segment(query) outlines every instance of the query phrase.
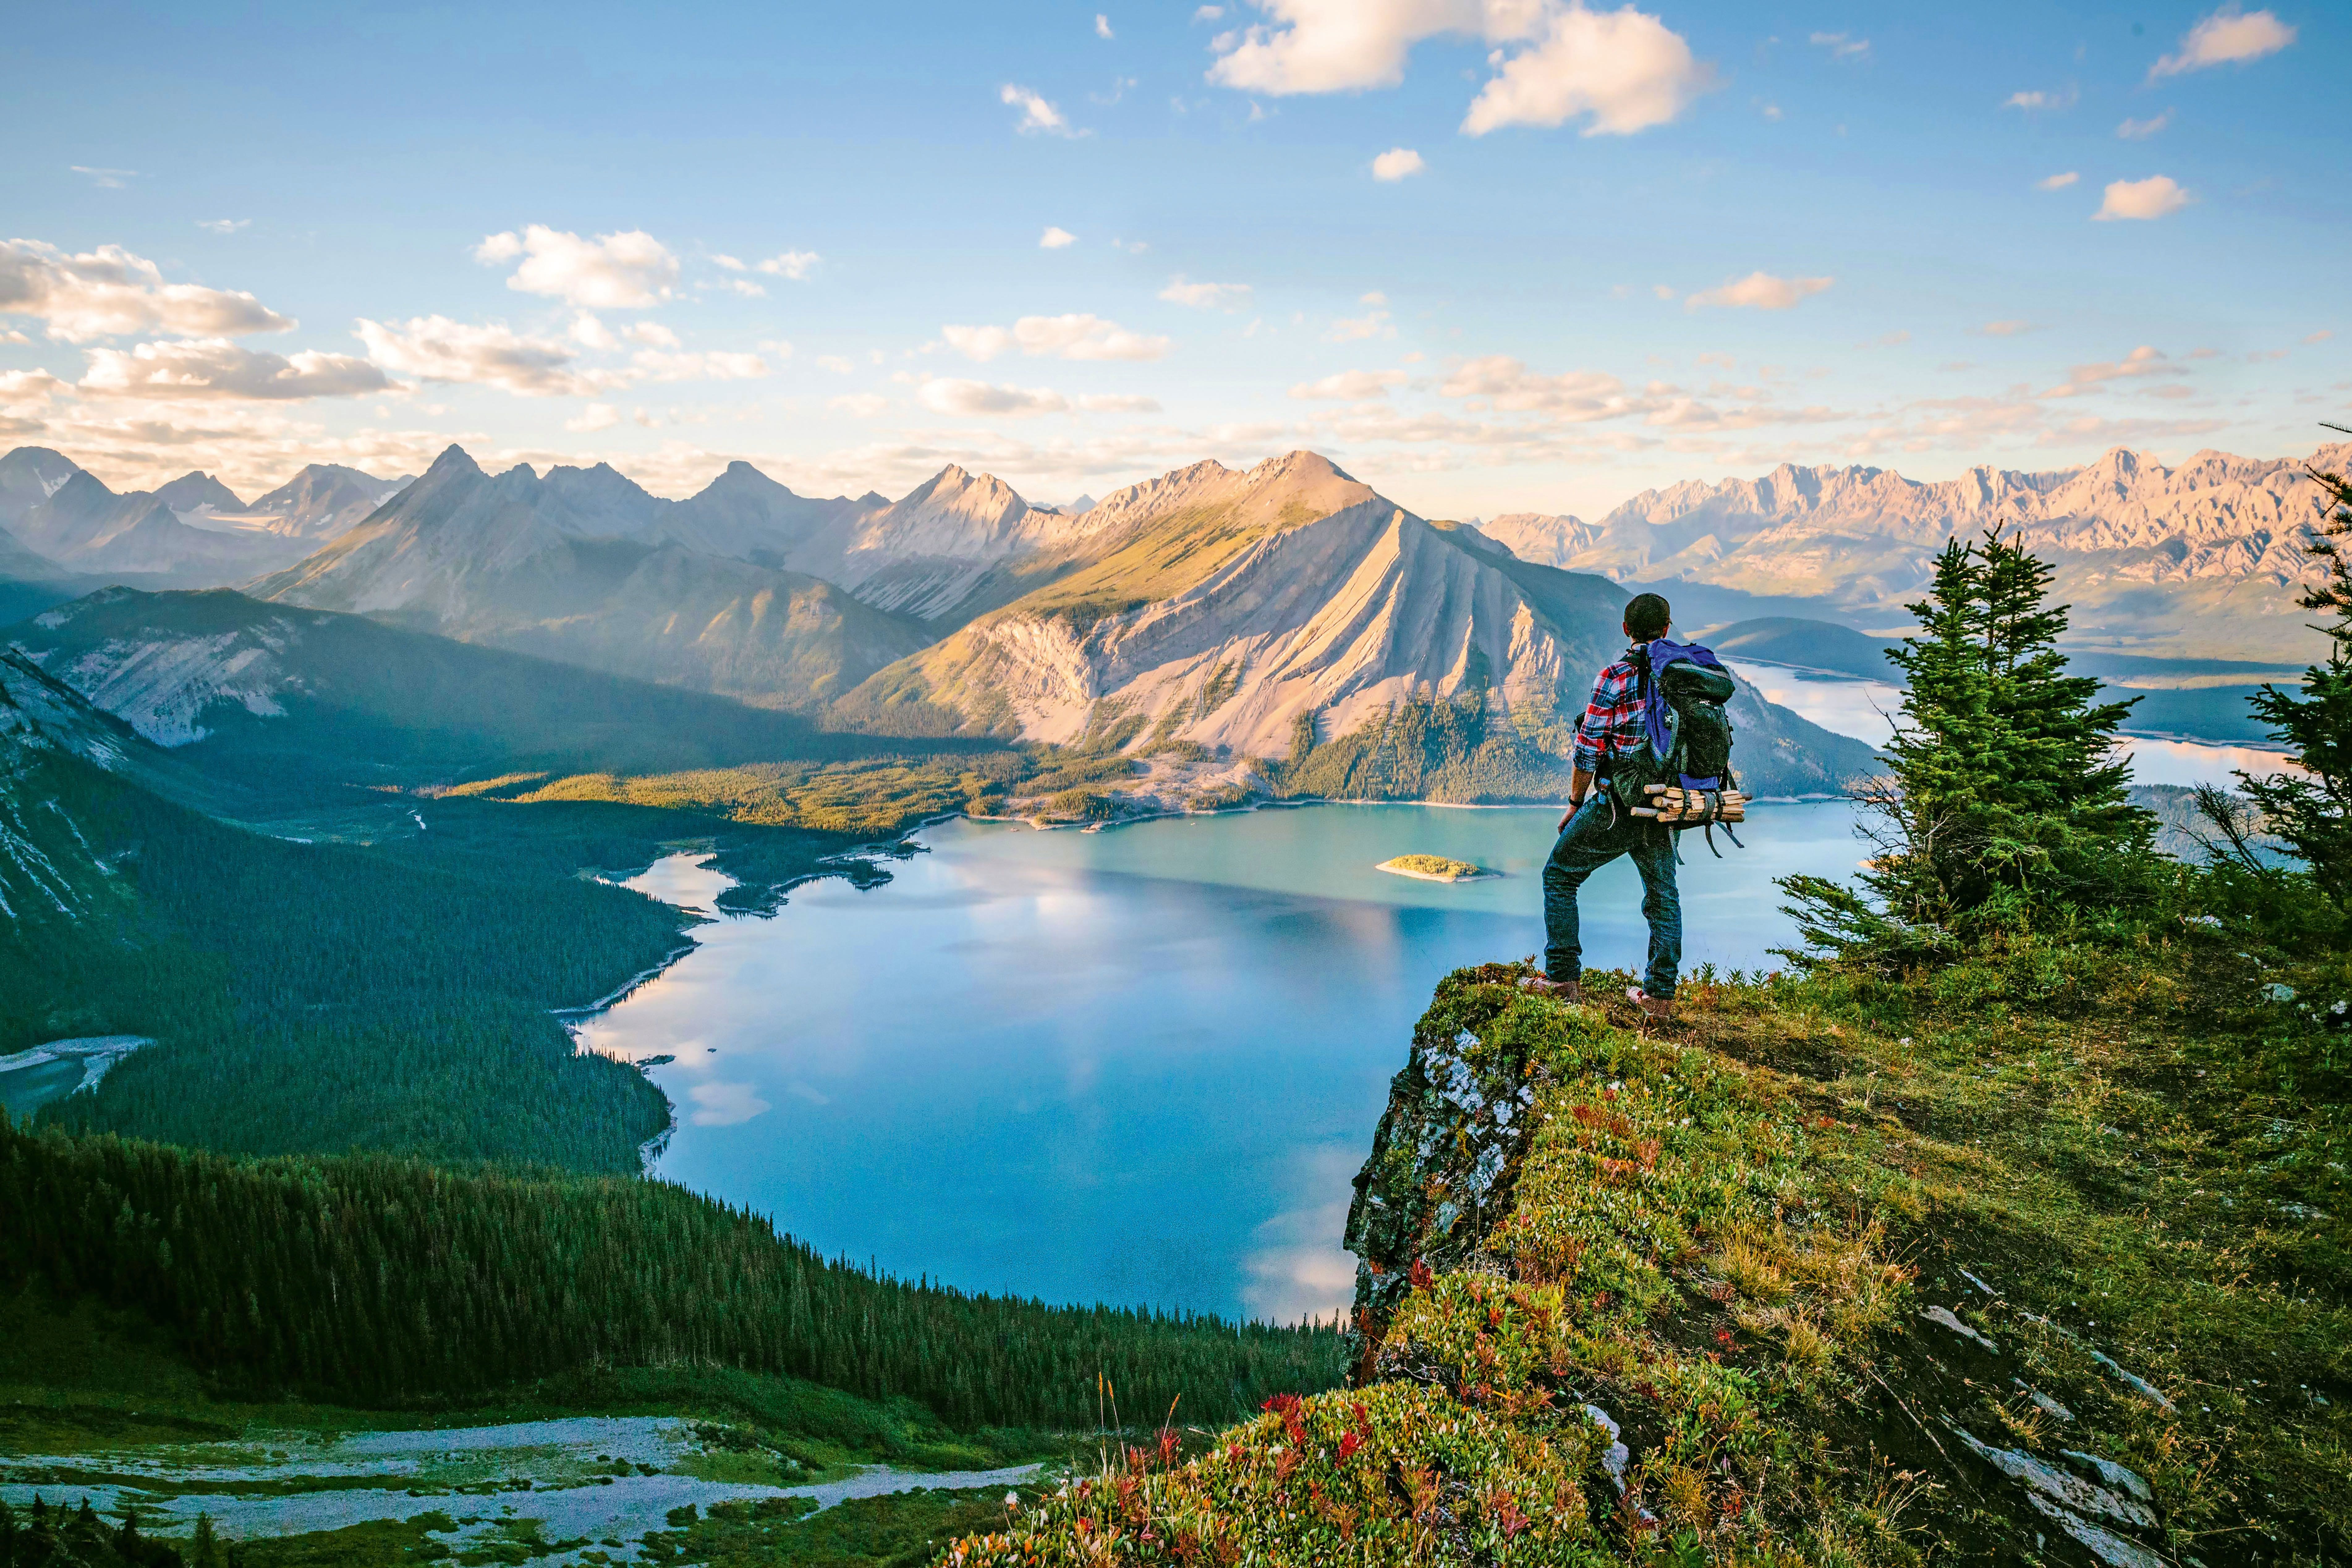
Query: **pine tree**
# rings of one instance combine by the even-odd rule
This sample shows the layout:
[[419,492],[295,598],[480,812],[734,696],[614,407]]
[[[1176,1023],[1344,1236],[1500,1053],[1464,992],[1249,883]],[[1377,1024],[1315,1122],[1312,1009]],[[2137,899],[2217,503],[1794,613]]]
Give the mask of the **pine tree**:
[[[2328,496],[2322,531],[2305,546],[2325,573],[2324,580],[2300,595],[2299,604],[2330,617],[2319,629],[2331,638],[2326,662],[2307,668],[2297,696],[2266,684],[2250,701],[2253,711],[2288,750],[2288,761],[2305,772],[2257,777],[2239,773],[2241,787],[2259,813],[2263,831],[2284,842],[2305,862],[2317,887],[2339,906],[2352,905],[2352,549],[2343,542],[2352,532],[2352,481],[2334,473],[2311,472]],[[2217,803],[2200,801],[2211,816]]]
[[1896,733],[1886,748],[1890,773],[1861,796],[1874,821],[1864,826],[1879,847],[1855,889],[1812,876],[1782,879],[1807,942],[1839,952],[1870,946],[1886,959],[1906,961],[1948,945],[1952,935],[2031,924],[2038,912],[2067,905],[2112,904],[2134,898],[2150,865],[2154,819],[2128,803],[2128,764],[2116,748],[2116,732],[2131,702],[2099,702],[2096,679],[2070,676],[2056,643],[2067,627],[2067,607],[2047,603],[2053,568],[1994,529],[1972,545],[1953,539],[1937,557],[1927,599],[1909,605],[1920,627],[1888,656],[1906,674],[1907,689]]

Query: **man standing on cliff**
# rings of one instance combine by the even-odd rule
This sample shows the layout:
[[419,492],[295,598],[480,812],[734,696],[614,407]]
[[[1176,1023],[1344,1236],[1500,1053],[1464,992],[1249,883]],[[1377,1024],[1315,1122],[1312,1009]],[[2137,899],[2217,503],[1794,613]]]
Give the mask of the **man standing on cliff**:
[[1547,933],[1544,974],[1521,981],[1524,988],[1574,1003],[1581,1002],[1578,892],[1589,876],[1621,855],[1631,856],[1643,886],[1643,910],[1649,927],[1648,960],[1643,984],[1630,989],[1627,995],[1653,1017],[1669,1016],[1681,954],[1682,927],[1671,829],[1653,819],[1634,817],[1611,797],[1610,780],[1616,758],[1634,753],[1645,744],[1641,659],[1646,661],[1648,645],[1667,634],[1671,607],[1662,596],[1644,593],[1627,603],[1622,626],[1630,645],[1625,655],[1601,671],[1574,737],[1569,808],[1542,875]]

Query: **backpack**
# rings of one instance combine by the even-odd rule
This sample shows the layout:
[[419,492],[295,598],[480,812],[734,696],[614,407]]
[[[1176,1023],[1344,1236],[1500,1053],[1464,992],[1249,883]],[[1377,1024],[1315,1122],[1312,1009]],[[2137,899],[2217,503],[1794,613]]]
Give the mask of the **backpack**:
[[1614,759],[1610,784],[1613,802],[1637,816],[1661,819],[1676,832],[1701,826],[1714,853],[1711,826],[1722,824],[1735,846],[1740,844],[1727,824],[1744,819],[1745,798],[1730,763],[1734,727],[1724,708],[1736,690],[1735,681],[1710,648],[1661,638],[1631,650],[1643,707],[1644,744]]

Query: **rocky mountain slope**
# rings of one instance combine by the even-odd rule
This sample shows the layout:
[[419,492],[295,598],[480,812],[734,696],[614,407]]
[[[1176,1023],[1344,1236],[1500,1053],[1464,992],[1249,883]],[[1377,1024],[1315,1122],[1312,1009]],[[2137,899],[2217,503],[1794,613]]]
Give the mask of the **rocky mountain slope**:
[[[270,533],[289,539],[321,542],[340,536],[414,480],[409,475],[385,480],[342,465],[310,464],[299,470],[289,481],[251,502],[210,509],[199,524],[226,531]],[[188,521],[187,509],[173,501]]]
[[252,585],[257,597],[311,607],[373,615],[425,629],[644,679],[727,693],[766,705],[803,706],[827,700],[929,640],[910,623],[861,603],[834,584],[643,537],[668,508],[607,468],[554,470],[542,479],[525,465],[492,477],[454,445],[416,481],[359,526],[300,562]]
[[291,772],[362,784],[454,783],[520,770],[649,772],[844,755],[871,743],[817,731],[803,718],[385,626],[369,618],[260,602],[228,590],[152,594],[111,587],[46,613],[14,629],[10,654],[214,776],[253,787]]
[[[50,574],[155,575],[226,583],[285,561],[290,552],[282,542],[246,538],[190,525],[182,515],[206,516],[222,505],[244,504],[210,476],[191,473],[157,492],[117,493],[65,457],[47,448],[18,447],[0,458],[0,529],[50,564]],[[0,558],[0,575],[30,576],[34,568],[18,571]]]
[[845,585],[865,601],[947,629],[1013,598],[1072,561],[1107,525],[1091,509],[1081,515],[1029,504],[1001,479],[951,464],[894,504],[845,509],[797,542],[784,560],[792,568]]
[[2033,474],[1979,467],[1950,481],[1920,484],[1886,468],[1783,466],[1759,479],[1684,483],[1638,495],[1594,523],[1566,516],[1517,513],[1494,519],[1486,531],[1525,558],[1645,584],[1690,580],[1761,595],[1809,596],[1877,626],[1904,623],[1903,603],[1919,594],[1933,553],[1954,533],[1972,534],[1995,522],[2018,529],[2027,545],[2058,566],[2058,593],[2075,605],[2074,632],[2083,643],[2225,656],[2275,638],[2302,647],[2308,638],[2292,589],[2307,573],[2298,540],[2321,517],[2321,491],[2304,470],[2341,471],[2352,463],[2352,445],[2335,444],[2305,459],[2252,459],[2208,450],[2174,468],[2119,447],[2085,468]]
[[114,866],[90,847],[98,833],[76,820],[79,805],[61,787],[57,765],[61,759],[86,763],[106,772],[136,776],[144,742],[121,721],[100,711],[16,650],[0,648],[0,933],[21,940],[27,926],[75,926],[120,904],[123,894]]
[[[1623,593],[1603,579],[1525,563],[1468,527],[1431,523],[1400,509],[1313,453],[1295,452],[1242,473],[1204,463],[1110,495],[1082,518],[1092,553],[1052,581],[867,681],[843,706],[877,726],[925,721],[1060,743],[1116,734],[1129,746],[1171,741],[1246,756],[1300,759],[1320,742],[1375,752],[1397,717],[1443,704],[1474,704],[1478,732],[1457,742],[1519,776],[1483,788],[1465,774],[1454,793],[1547,795],[1564,787],[1565,721],[1580,711],[1594,672],[1618,652]],[[1741,691],[1734,710],[1750,785],[1768,795],[1825,789],[1868,765],[1867,751]],[[1340,776],[1370,789],[1373,774],[1350,765]]]

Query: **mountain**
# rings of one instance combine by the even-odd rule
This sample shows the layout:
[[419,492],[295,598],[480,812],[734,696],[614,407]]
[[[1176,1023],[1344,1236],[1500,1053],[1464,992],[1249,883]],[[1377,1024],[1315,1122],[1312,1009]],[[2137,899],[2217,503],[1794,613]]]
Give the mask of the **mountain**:
[[456,781],[490,770],[651,772],[856,753],[872,743],[816,730],[803,718],[394,627],[364,617],[259,602],[229,590],[154,593],[111,587],[48,612],[14,629],[12,654],[131,727],[140,737],[223,774],[251,780],[256,759],[359,782]]
[[192,471],[158,488],[152,494],[178,514],[206,512],[238,512],[246,510],[246,504],[220,480],[201,471]]
[[920,629],[817,579],[615,532],[648,530],[667,507],[608,468],[555,469],[542,479],[525,465],[492,477],[454,445],[419,479],[362,523],[300,562],[252,584],[257,598],[376,616],[412,626],[644,679],[726,693],[765,705],[800,707],[826,700],[929,640]]
[[288,552],[280,542],[244,537],[188,525],[163,495],[146,492],[115,493],[92,475],[77,468],[43,498],[30,505],[8,526],[21,542],[71,572],[102,574],[129,574],[192,576],[215,582],[232,581],[283,561]]
[[[1122,744],[1185,741],[1213,752],[1306,762],[1320,744],[1348,749],[1354,759],[1338,771],[1351,788],[1397,776],[1378,756],[1438,716],[1465,753],[1487,758],[1447,788],[1465,794],[1548,795],[1565,785],[1565,726],[1580,711],[1595,672],[1621,650],[1623,591],[1605,580],[1526,563],[1469,527],[1422,521],[1311,452],[1294,452],[1242,473],[1206,462],[1112,494],[1085,515],[1095,554],[1004,607],[981,616],[941,643],[877,674],[843,701],[845,711],[878,726],[952,721],[969,729],[1062,743],[1117,735]],[[1870,766],[1868,749],[1769,705],[1743,686],[1733,710],[1751,788],[1769,795],[1823,790]]]
[[2323,493],[2305,468],[2341,471],[2352,459],[2352,445],[2335,444],[2305,459],[2252,459],[2207,450],[2174,468],[2119,447],[2084,468],[2033,474],[1979,467],[1950,481],[1922,484],[1884,468],[1784,466],[1755,480],[1689,481],[1638,495],[1597,521],[1524,512],[1496,519],[1486,531],[1524,558],[1649,584],[1687,580],[1765,595],[1818,598],[1841,615],[1888,626],[1908,620],[1901,606],[1922,591],[1934,552],[1953,535],[1975,535],[1997,521],[2057,567],[2055,594],[2074,606],[2073,635],[2084,644],[2228,657],[2261,644],[2315,651],[2318,644],[2292,599],[2308,567],[2299,542],[2324,514]]
[[730,556],[772,567],[790,566],[793,554],[820,531],[888,504],[880,497],[820,499],[801,496],[740,460],[733,462],[700,492],[657,513],[646,530],[649,536],[708,554]]
[[809,536],[785,560],[792,568],[839,584],[866,603],[945,627],[1008,601],[1024,591],[1014,563],[1030,572],[1096,533],[1095,521],[1030,505],[1001,480],[951,465],[898,501],[872,510],[847,512]]
[[70,479],[83,471],[65,456],[47,447],[17,447],[0,457],[0,529],[11,529],[33,508],[48,500]]
[[358,469],[333,464],[310,464],[299,470],[289,481],[251,502],[216,510],[205,520],[208,526],[229,531],[268,533],[297,540],[323,541],[332,539],[360,521],[413,480],[408,475],[383,480]]

